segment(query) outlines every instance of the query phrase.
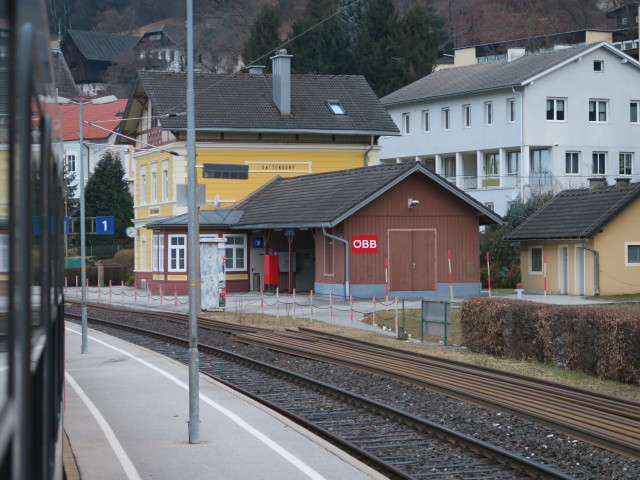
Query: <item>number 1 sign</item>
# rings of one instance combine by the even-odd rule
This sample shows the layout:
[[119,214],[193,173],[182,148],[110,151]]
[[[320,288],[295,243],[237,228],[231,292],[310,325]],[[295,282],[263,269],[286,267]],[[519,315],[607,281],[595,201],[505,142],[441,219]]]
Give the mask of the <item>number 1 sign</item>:
[[96,226],[95,231],[96,235],[113,235],[115,228],[115,222],[113,216],[96,216]]

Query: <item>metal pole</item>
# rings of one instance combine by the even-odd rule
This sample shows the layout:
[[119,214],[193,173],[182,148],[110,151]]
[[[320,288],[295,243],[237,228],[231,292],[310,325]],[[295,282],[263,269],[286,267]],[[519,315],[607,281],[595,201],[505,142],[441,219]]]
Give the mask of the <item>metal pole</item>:
[[199,241],[198,214],[196,203],[196,168],[194,90],[193,51],[193,0],[187,0],[187,102],[186,106],[187,116],[187,168],[188,232],[188,243],[187,247],[189,294],[189,442],[195,444],[200,443],[199,396],[199,359],[197,343],[197,321],[199,284],[200,280],[199,275],[197,250]]
[[86,243],[85,208],[84,181],[84,157],[83,153],[84,149],[83,140],[83,101],[78,101],[79,111],[79,144],[80,142],[79,167],[80,178],[79,185],[80,188],[79,193],[80,200],[79,204],[80,214],[80,244],[81,266],[81,324],[82,328],[81,353],[83,354],[88,353],[87,313],[86,282]]

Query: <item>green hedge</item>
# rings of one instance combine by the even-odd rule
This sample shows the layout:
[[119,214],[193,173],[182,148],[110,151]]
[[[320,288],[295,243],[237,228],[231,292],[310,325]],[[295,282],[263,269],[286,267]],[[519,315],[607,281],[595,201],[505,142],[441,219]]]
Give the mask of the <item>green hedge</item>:
[[512,358],[537,361],[543,363],[585,372],[603,378],[625,382],[640,382],[640,312],[614,310],[595,307],[542,305],[532,302],[499,298],[478,298],[466,300],[461,307],[461,332],[463,344],[473,351]]
[[[104,265],[104,286],[108,286],[110,279],[113,286],[120,285],[122,281],[127,282],[129,275],[129,269],[124,265]],[[65,277],[67,278],[68,286],[71,287],[75,286],[76,276],[78,277],[78,284],[80,284],[81,272],[81,268],[65,268]],[[98,282],[98,266],[86,266],[86,276],[91,286],[97,286]]]

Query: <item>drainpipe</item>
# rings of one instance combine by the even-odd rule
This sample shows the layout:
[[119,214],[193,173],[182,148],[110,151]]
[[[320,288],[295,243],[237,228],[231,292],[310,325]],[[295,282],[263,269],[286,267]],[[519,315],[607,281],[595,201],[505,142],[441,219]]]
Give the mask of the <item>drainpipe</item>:
[[368,157],[369,153],[373,150],[374,146],[374,137],[372,134],[370,137],[370,147],[365,151],[364,158],[364,165],[365,167],[368,166]]
[[329,234],[323,225],[322,231],[325,236],[339,241],[345,244],[345,299],[349,297],[350,290],[349,271],[350,260],[349,251],[349,246],[348,241],[339,237]]
[[582,248],[593,253],[594,255],[594,285],[595,295],[599,295],[599,252],[596,250],[586,246],[582,243]]

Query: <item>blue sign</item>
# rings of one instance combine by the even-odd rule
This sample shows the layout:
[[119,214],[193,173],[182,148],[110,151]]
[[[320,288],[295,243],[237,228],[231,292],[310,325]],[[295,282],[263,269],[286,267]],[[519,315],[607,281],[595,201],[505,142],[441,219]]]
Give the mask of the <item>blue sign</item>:
[[115,231],[115,222],[113,216],[96,216],[96,224],[95,231],[96,235],[113,235]]
[[41,235],[40,234],[40,217],[38,216],[34,216],[33,219],[33,234],[37,236]]
[[263,237],[253,237],[252,240],[252,248],[257,248],[255,249],[264,248],[264,242]]
[[64,216],[65,235],[69,235],[70,229],[70,221],[69,217]]

